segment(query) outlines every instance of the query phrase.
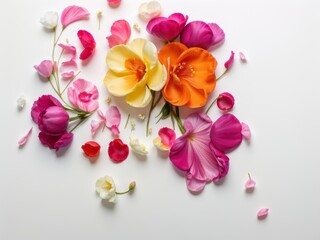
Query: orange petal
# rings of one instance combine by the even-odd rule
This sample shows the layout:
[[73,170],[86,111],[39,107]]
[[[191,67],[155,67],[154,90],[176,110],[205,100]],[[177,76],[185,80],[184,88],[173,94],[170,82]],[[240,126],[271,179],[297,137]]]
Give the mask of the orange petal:
[[179,84],[175,83],[171,80],[167,82],[167,83],[163,89],[162,93],[165,100],[175,106],[182,106],[186,104],[190,99],[190,93],[186,85]]
[[215,58],[207,51],[203,49],[194,47],[195,48],[190,48],[181,54],[178,60],[179,63],[186,63],[187,67],[192,68],[194,74],[183,74],[183,76],[179,76],[179,78],[184,80],[188,82],[192,87],[199,89],[204,89],[208,93],[212,92],[215,87],[216,83],[215,72],[217,66],[217,62]]
[[158,54],[159,61],[169,70],[168,65],[168,58],[169,60],[170,67],[175,65],[177,61],[177,60],[182,53],[188,49],[185,45],[177,42],[173,42],[166,45],[161,48]]
[[191,97],[190,98],[186,105],[187,106],[191,108],[195,108],[202,107],[206,104],[207,100],[207,96],[208,96],[205,90],[203,89],[199,89],[195,88],[190,85],[186,85]]

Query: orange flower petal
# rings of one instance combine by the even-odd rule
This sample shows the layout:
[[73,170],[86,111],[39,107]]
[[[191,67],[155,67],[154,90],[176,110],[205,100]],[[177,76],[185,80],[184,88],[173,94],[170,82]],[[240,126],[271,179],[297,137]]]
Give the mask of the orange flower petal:
[[158,54],[159,61],[165,66],[167,70],[171,70],[168,67],[168,59],[170,59],[169,62],[170,67],[174,66],[176,64],[177,60],[182,53],[188,49],[185,45],[177,42],[173,42],[166,45],[161,48]]
[[186,105],[187,106],[191,108],[196,108],[201,107],[205,105],[207,100],[207,94],[205,90],[203,89],[198,89],[186,84],[186,88],[187,87],[191,97],[190,98]]
[[188,89],[185,85],[179,84],[174,83],[172,79],[171,81],[168,81],[163,90],[163,96],[165,99],[166,100],[175,106],[182,106],[186,104],[190,99],[190,93]]

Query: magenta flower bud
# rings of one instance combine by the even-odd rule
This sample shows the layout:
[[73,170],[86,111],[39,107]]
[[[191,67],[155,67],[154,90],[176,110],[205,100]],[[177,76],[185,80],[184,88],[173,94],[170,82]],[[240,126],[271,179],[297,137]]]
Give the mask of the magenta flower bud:
[[202,21],[195,21],[188,23],[183,30],[181,34],[180,39],[181,43],[182,43],[189,47],[199,47],[204,49],[208,49],[212,46],[216,45],[223,41],[225,37],[225,35],[223,31],[218,25],[214,23],[210,23],[208,24]]
[[150,20],[147,25],[146,30],[152,35],[158,38],[163,41],[171,41],[178,37],[181,32],[183,29],[188,19],[188,16],[184,16],[183,14],[179,13],[174,13],[167,18],[165,17],[157,17]]
[[35,65],[34,67],[39,74],[40,75],[45,78],[51,77],[50,76],[51,74],[53,69],[53,65],[51,60],[43,60],[39,65]]
[[56,106],[52,106],[48,108],[47,108],[45,112],[41,115],[40,114],[39,128],[41,131],[53,134],[58,134],[63,133],[66,131],[68,124],[69,116],[65,109],[64,108]]
[[233,96],[229,93],[225,92],[218,95],[220,96],[217,98],[217,105],[220,110],[225,111],[229,111],[233,108],[234,104],[235,101]]

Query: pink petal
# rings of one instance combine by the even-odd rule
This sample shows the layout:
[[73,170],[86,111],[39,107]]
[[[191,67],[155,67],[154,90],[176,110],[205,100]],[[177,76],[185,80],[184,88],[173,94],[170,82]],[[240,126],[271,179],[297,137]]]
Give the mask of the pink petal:
[[245,140],[250,141],[251,137],[251,133],[250,129],[248,125],[242,122],[241,125],[241,129],[242,127],[241,133],[245,139]]
[[161,142],[167,146],[172,147],[173,144],[176,138],[176,134],[175,134],[174,130],[171,129],[166,127],[162,127],[164,128],[161,128],[158,132],[159,137],[161,138]]
[[64,28],[68,26],[70,24],[76,21],[78,21],[87,18],[90,14],[87,9],[78,6],[72,5],[74,6],[69,6],[63,10],[62,14],[61,15],[61,22]]
[[104,115],[100,109],[98,111],[98,115],[103,121],[106,126],[106,124],[107,120],[105,115]]
[[119,135],[120,132],[118,128],[120,124],[121,118],[121,114],[119,110],[116,106],[110,106],[105,115],[107,120],[106,126],[114,133],[112,134]]
[[268,215],[269,211],[269,208],[264,208],[260,209],[257,213],[257,216],[259,219],[263,219],[264,218]]
[[235,101],[233,96],[229,93],[225,92],[220,94],[217,100],[217,105],[220,110],[225,111],[229,111],[233,108],[234,104]]
[[189,173],[188,175],[187,173],[186,179],[186,183],[189,190],[189,191],[194,192],[198,192],[203,190],[206,184],[206,181],[200,180],[198,180],[192,176],[193,175]]
[[96,132],[99,128],[99,127],[105,122],[101,121],[92,120],[91,123],[91,132],[92,136],[94,136]]
[[232,67],[234,60],[234,54],[236,54],[232,51],[231,50],[231,54],[229,58],[224,64],[225,68],[228,70]]
[[109,45],[110,48],[116,45],[123,44],[125,44],[129,39],[131,35],[131,29],[129,23],[125,20],[118,20],[113,23],[111,27],[111,35],[107,37],[107,38]]
[[89,48],[85,48],[81,53],[79,57],[81,61],[82,60],[86,60],[87,59],[93,54],[94,50],[95,49]]
[[211,142],[215,148],[216,148],[223,152],[227,152],[231,151],[237,147],[242,142],[241,125],[239,121],[234,115],[230,114],[225,114],[215,121],[215,122],[212,126],[210,134],[211,136]]
[[222,152],[217,149],[215,149],[210,143],[210,148],[211,150],[214,154],[216,160],[218,164],[219,174],[219,175],[212,179],[214,183],[215,182],[218,182],[227,175],[229,168],[229,158]]
[[28,140],[32,133],[32,129],[34,128],[30,128],[30,129],[26,135],[21,138],[18,142],[19,146],[23,146]]
[[185,44],[188,47],[199,47],[204,49],[208,49],[212,44],[213,34],[211,29],[208,24],[202,21],[195,21],[188,23],[184,28],[181,34],[180,39],[181,43]]
[[190,159],[189,156],[189,149],[187,144],[186,144],[188,137],[188,135],[186,134],[182,136],[178,138],[177,138],[172,147],[170,150],[170,152],[169,156],[171,161],[174,165],[174,166],[183,171],[185,171],[189,170],[192,163],[191,157]]
[[223,41],[225,38],[225,34],[223,30],[215,23],[210,23],[208,24],[211,29],[211,30],[213,34],[212,45],[216,45]]
[[77,51],[75,47],[71,45],[68,45],[60,43],[57,45],[62,48],[64,51],[64,53],[69,53],[71,54],[71,58],[70,61],[74,60],[76,59]]
[[36,70],[41,76],[46,78],[50,77],[53,69],[53,65],[51,60],[46,60],[42,61],[39,65],[35,65],[34,67]]
[[85,30],[79,30],[77,34],[78,37],[81,43],[84,48],[95,48],[96,44],[94,37],[93,38],[92,34]]
[[241,52],[239,52],[240,60],[243,62],[247,62],[246,56]]
[[116,7],[120,5],[121,1],[122,0],[107,0],[108,4],[112,7]]
[[65,72],[61,74],[63,80],[67,80],[71,79],[74,75],[74,71],[69,71],[71,72]]
[[253,179],[249,178],[251,179],[248,179],[245,183],[245,188],[248,189],[253,189],[255,187],[256,183]]

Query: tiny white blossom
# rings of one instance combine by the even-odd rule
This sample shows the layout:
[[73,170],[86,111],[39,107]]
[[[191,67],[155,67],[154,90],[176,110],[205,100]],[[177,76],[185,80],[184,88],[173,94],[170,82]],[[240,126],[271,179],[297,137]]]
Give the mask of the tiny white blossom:
[[106,176],[102,178],[100,178],[98,179],[95,186],[96,190],[96,191],[99,195],[100,198],[108,201],[109,202],[115,203],[116,199],[116,187],[112,177]]
[[49,29],[53,29],[57,26],[58,22],[58,13],[56,12],[50,11],[46,13],[45,14],[44,16],[40,18],[40,22],[45,28]]
[[148,21],[160,15],[161,11],[161,6],[159,2],[155,1],[149,1],[151,2],[146,2],[141,4],[139,7],[139,14],[142,19],[146,21]]
[[138,154],[143,155],[147,155],[148,153],[146,145],[142,144],[139,139],[132,139],[130,138],[129,144],[132,150],[133,151]]
[[26,99],[25,96],[20,96],[17,100],[17,104],[20,109],[23,109],[26,103]]

